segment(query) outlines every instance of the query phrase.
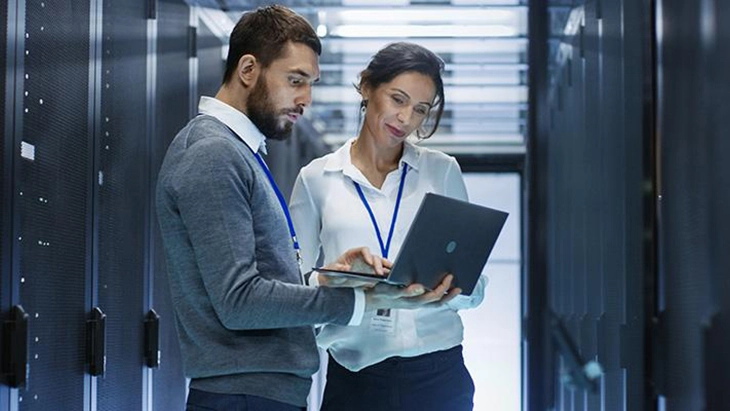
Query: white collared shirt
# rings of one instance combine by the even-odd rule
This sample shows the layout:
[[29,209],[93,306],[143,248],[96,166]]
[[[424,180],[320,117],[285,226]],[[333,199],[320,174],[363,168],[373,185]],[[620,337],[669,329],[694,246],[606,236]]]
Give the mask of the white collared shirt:
[[[254,153],[261,152],[266,155],[266,138],[244,113],[233,107],[215,98],[202,96],[199,103],[198,109],[201,114],[208,115],[214,117],[229,127]],[[348,325],[359,325],[362,321],[364,315],[365,305],[365,298],[363,290],[354,289],[355,303],[352,316]],[[337,254],[333,259],[338,257],[341,254]]]
[[266,154],[266,138],[244,113],[233,107],[213,97],[201,96],[198,107],[199,113],[214,117],[223,123],[228,127],[245,143],[249,146],[254,153],[261,151],[264,154]]
[[[404,163],[409,166],[389,252],[391,261],[397,254],[425,194],[431,192],[467,201],[466,190],[458,163],[451,157],[440,152],[406,143],[398,169],[388,174],[381,188],[374,187],[352,163],[350,156],[353,138],[335,152],[313,161],[301,170],[294,187],[290,204],[293,220],[302,249],[304,270],[315,265],[321,252],[325,261],[331,260],[349,248],[367,246],[373,254],[380,255],[380,246],[371,220],[352,182],[360,184],[379,226],[383,242],[387,241]],[[453,347],[461,343],[463,336],[463,325],[456,310],[475,306],[482,302],[487,279],[482,275],[471,296],[459,296],[443,307],[413,310],[391,310],[389,317],[368,312],[359,326],[326,325],[318,335],[318,345],[328,350],[339,363],[354,372],[393,356],[410,357]]]

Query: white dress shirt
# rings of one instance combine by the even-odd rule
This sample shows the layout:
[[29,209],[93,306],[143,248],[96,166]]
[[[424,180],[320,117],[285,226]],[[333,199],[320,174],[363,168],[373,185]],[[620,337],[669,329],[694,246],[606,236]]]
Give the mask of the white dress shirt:
[[[245,114],[233,107],[215,98],[202,96],[199,102],[198,111],[202,114],[214,117],[223,123],[229,128],[255,153],[261,152],[266,155],[266,146],[265,142],[266,138]],[[365,298],[363,290],[354,289],[355,303],[352,316],[348,325],[357,325],[361,323],[363,318],[365,307]],[[336,258],[341,254],[336,254],[332,258]]]
[[216,118],[223,123],[229,128],[255,153],[260,152],[266,154],[266,150],[265,137],[246,115],[237,109],[213,97],[202,96],[199,101],[198,110],[200,114],[209,115]]
[[[302,248],[303,268],[306,272],[316,264],[320,256],[326,262],[354,247],[367,246],[373,254],[382,254],[372,221],[352,182],[358,182],[371,207],[385,244],[389,233],[404,162],[409,166],[388,256],[391,260],[395,258],[425,194],[431,192],[467,201],[466,189],[457,161],[444,153],[406,143],[398,169],[388,174],[381,188],[374,187],[352,163],[350,155],[351,139],[335,152],[314,160],[300,171],[293,190],[290,206],[295,227]],[[471,296],[458,296],[443,307],[412,310],[392,310],[388,313],[367,312],[360,326],[325,325],[317,337],[318,345],[326,350],[342,365],[352,371],[357,371],[393,356],[411,357],[454,347],[463,341],[463,326],[457,310],[477,306],[483,299],[487,278],[481,276]]]

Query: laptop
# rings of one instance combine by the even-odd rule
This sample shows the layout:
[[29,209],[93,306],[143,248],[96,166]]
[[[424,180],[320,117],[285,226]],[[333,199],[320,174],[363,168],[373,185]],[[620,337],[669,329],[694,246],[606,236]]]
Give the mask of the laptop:
[[332,270],[323,268],[314,268],[317,272],[385,282],[390,284],[406,286],[413,283],[419,283],[432,289],[436,287],[449,272],[454,275],[452,286],[461,288],[464,295],[471,295],[473,290],[506,221],[508,213],[463,201],[427,192],[420,206],[388,276],[379,276],[362,268],[351,271]]

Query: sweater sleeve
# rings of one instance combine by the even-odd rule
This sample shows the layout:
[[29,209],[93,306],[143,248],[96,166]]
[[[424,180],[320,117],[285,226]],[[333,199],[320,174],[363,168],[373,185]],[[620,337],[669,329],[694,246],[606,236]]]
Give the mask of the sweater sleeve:
[[[251,163],[243,159],[243,155],[230,141],[220,138],[207,138],[188,147],[175,174],[173,186],[176,205],[193,250],[203,284],[214,310],[222,324],[229,329],[268,329],[328,323],[347,324],[353,314],[354,296],[352,289],[313,288],[291,283],[297,280],[296,267],[290,272],[260,272],[271,269],[270,264],[263,264],[257,261],[255,232],[252,206],[254,194],[254,186],[268,183],[256,179]],[[280,251],[275,245],[268,251],[274,259],[293,251],[290,244],[282,243]],[[271,233],[257,233],[266,237]]]

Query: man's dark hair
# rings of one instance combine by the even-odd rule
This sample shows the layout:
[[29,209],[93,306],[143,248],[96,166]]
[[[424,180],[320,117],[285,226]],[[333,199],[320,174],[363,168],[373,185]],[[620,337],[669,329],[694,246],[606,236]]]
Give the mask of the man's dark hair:
[[235,73],[239,60],[243,55],[252,54],[261,64],[265,68],[282,55],[287,42],[303,43],[312,49],[317,55],[321,55],[321,43],[312,26],[300,15],[288,8],[278,5],[269,5],[243,14],[231,33],[225,73],[223,83],[227,83]]
[[430,77],[434,84],[436,93],[435,103],[424,123],[431,125],[431,131],[416,130],[418,139],[424,139],[433,135],[438,128],[444,109],[444,88],[441,75],[444,69],[444,63],[442,59],[429,50],[417,44],[405,42],[396,42],[388,45],[375,54],[366,68],[360,74],[360,84],[355,86],[359,93],[365,87],[375,90],[380,85],[391,81],[402,73],[415,72]]

